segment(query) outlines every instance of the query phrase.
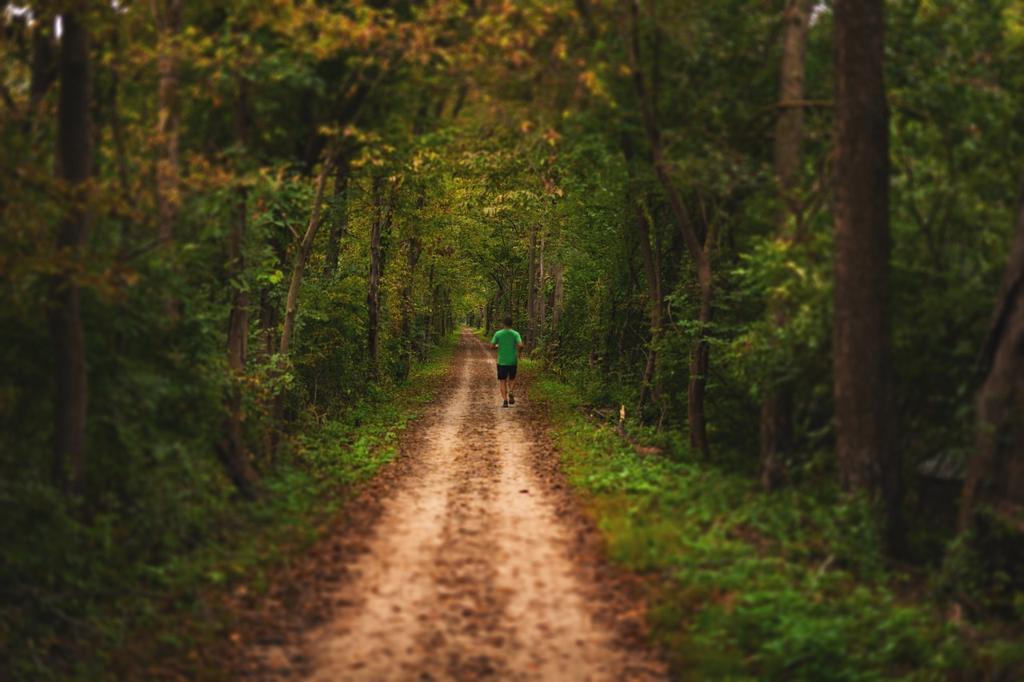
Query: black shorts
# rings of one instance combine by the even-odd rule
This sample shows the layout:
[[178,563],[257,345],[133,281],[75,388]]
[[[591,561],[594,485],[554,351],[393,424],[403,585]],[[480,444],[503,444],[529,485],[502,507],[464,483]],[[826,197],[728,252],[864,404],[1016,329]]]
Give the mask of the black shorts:
[[516,378],[517,370],[517,365],[499,365],[497,367],[497,377],[499,380],[510,379],[514,380]]

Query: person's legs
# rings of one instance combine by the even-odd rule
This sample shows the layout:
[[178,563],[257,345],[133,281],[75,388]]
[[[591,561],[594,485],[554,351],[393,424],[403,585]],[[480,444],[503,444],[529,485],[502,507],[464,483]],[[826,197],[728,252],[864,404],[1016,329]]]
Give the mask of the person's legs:
[[508,386],[507,390],[509,402],[511,404],[515,404],[514,389],[517,372],[517,365],[512,365],[509,370],[508,377]]
[[509,376],[508,367],[499,365],[497,367],[497,377],[499,381],[500,391],[503,401],[503,406],[508,406],[508,378]]

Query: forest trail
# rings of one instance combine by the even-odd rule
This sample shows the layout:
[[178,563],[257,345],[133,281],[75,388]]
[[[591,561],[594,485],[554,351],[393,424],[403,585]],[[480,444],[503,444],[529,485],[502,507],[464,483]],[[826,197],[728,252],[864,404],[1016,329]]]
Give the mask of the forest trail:
[[[483,344],[465,329],[460,340],[451,382],[421,426],[405,435],[416,440],[408,470],[393,487],[366,539],[364,553],[352,559],[339,586],[323,597],[336,605],[327,621],[308,631],[290,649],[262,653],[267,679],[298,678],[320,681],[353,680],[652,680],[665,678],[664,667],[648,652],[626,643],[613,623],[610,588],[600,584],[571,553],[577,530],[558,513],[557,492],[535,469],[530,458],[540,432],[522,403],[511,409],[500,408],[492,358]],[[299,670],[279,663],[300,661]],[[543,455],[556,457],[549,447]]]

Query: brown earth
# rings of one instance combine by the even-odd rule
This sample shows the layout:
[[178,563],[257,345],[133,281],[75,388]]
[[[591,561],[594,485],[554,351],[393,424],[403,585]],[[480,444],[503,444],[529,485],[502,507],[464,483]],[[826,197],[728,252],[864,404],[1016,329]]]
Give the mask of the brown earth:
[[359,680],[664,680],[665,666],[645,645],[642,606],[624,577],[601,560],[600,536],[564,482],[542,413],[528,399],[528,378],[521,379],[517,406],[500,408],[491,352],[467,330],[463,332],[450,378],[428,415],[403,435],[400,461],[385,470],[350,508],[344,523],[272,589],[260,624],[250,628],[257,643],[246,648],[238,673],[258,679]]

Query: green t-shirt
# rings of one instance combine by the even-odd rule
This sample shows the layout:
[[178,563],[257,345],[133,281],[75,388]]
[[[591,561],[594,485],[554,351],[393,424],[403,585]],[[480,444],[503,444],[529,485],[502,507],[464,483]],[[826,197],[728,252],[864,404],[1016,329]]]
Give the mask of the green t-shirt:
[[517,365],[517,345],[522,343],[521,335],[516,331],[511,329],[500,329],[494,333],[490,343],[498,345],[497,364],[502,365]]

